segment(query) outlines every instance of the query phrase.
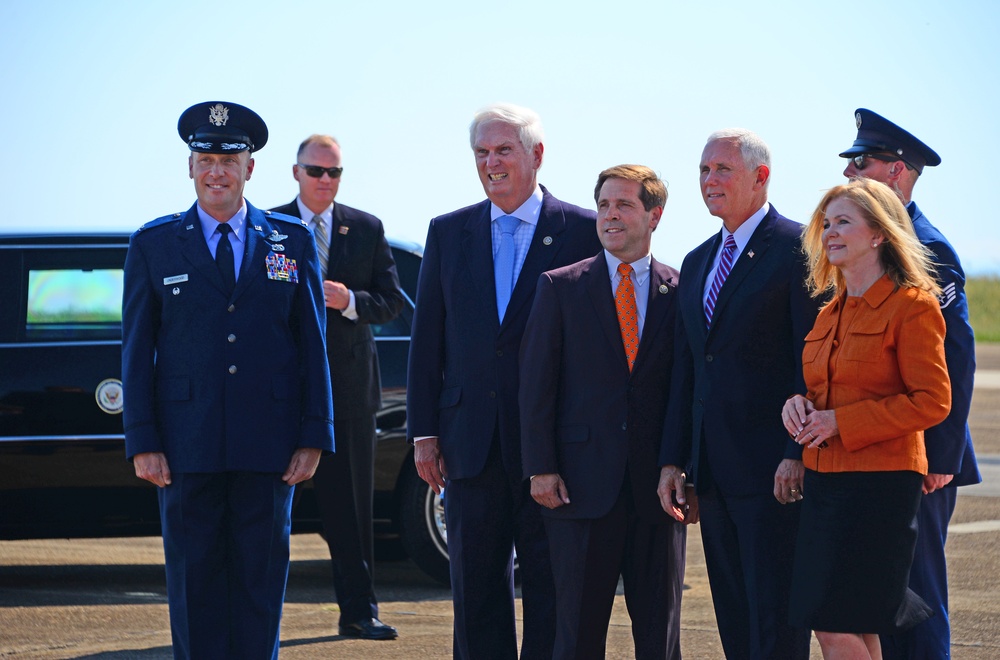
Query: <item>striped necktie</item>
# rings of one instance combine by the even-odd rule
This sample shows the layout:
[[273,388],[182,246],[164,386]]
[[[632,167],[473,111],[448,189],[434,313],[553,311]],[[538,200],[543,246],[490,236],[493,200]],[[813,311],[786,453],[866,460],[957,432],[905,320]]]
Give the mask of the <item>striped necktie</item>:
[[706,326],[710,327],[718,295],[733,266],[736,247],[736,241],[731,233],[726,239],[717,271],[705,303]]
[[325,279],[327,269],[329,252],[329,242],[322,216],[316,214],[312,220],[311,224],[313,228],[314,235],[321,268],[321,276]]

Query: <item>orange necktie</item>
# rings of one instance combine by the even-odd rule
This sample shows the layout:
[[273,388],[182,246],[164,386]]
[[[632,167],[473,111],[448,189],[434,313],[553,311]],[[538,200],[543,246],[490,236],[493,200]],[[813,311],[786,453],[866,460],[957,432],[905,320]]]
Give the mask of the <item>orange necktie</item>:
[[617,267],[621,278],[616,290],[616,306],[622,339],[628,362],[630,373],[633,368],[638,349],[639,338],[637,313],[634,288],[630,275],[633,270],[630,264],[622,263]]

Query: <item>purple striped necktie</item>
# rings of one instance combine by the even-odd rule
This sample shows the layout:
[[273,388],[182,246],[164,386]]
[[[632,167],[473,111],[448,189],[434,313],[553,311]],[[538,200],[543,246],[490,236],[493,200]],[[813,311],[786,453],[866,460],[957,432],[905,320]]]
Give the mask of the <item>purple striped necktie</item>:
[[737,245],[732,234],[729,234],[726,239],[721,256],[720,262],[706,300],[705,305],[706,326],[710,327],[719,292],[730,272],[733,264]]

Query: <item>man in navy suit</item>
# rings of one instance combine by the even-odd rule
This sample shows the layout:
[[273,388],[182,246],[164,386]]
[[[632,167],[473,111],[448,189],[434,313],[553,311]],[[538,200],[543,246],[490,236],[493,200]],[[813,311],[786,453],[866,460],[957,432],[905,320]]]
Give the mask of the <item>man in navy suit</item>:
[[419,475],[438,492],[447,485],[445,508],[455,616],[454,655],[458,658],[517,658],[512,551],[515,544],[520,568],[524,616],[521,658],[551,658],[554,638],[555,600],[547,542],[540,512],[522,475],[518,398],[518,352],[540,272],[592,257],[599,249],[594,213],[558,200],[536,183],[544,152],[540,119],[532,110],[504,104],[481,109],[470,126],[470,141],[487,200],[431,220],[419,277],[408,372],[407,409],[408,434],[415,440],[415,462]]
[[675,504],[668,515],[661,506],[656,490],[660,471],[658,465],[663,423],[669,398],[678,271],[655,260],[650,253],[651,236],[660,221],[667,195],[665,184],[647,166],[621,165],[601,172],[595,190],[598,236],[605,249],[592,258],[542,274],[522,341],[520,402],[524,472],[530,476],[532,497],[542,505],[557,593],[557,632],[553,657],[563,659],[604,658],[609,622],[619,577],[623,576],[637,659],[680,658],[680,609],[686,549],[685,511]]
[[946,322],[945,355],[952,388],[952,406],[948,417],[940,424],[924,431],[929,473],[924,479],[924,493],[918,513],[918,539],[910,575],[910,588],[924,599],[936,614],[903,634],[881,637],[884,658],[950,658],[950,629],[945,545],[949,523],[956,504],[957,487],[982,482],[967,421],[971,405],[975,364],[974,335],[968,317],[968,305],[964,289],[965,275],[957,255],[947,239],[931,223],[912,200],[912,191],[924,167],[941,164],[939,155],[907,131],[870,110],[859,108],[856,112],[857,137],[853,145],[839,156],[850,159],[843,173],[848,178],[862,176],[884,183],[895,191],[909,212],[917,237],[932,253],[943,294],[939,302]]
[[280,620],[288,569],[291,502],[294,485],[312,477],[322,453],[333,450],[333,414],[324,338],[323,295],[315,244],[307,228],[293,219],[258,210],[244,200],[243,190],[253,171],[252,152],[264,146],[268,130],[258,115],[237,104],[211,102],[194,105],[182,114],[177,129],[190,150],[189,175],[194,181],[198,201],[189,210],[149,222],[132,236],[125,264],[123,307],[123,384],[127,394],[124,411],[126,450],[138,476],[157,485],[165,555],[173,650],[177,658],[278,658]]
[[757,135],[740,128],[710,134],[700,162],[701,193],[710,213],[723,221],[723,229],[687,255],[681,268],[675,363],[661,453],[660,499],[669,507],[672,497],[683,504],[687,477],[696,487],[706,561],[721,640],[727,658],[809,658],[809,630],[791,628],[787,621],[789,587],[804,473],[799,447],[790,440],[781,423],[781,408],[788,395],[805,391],[800,360],[805,336],[815,320],[817,305],[805,289],[805,265],[799,248],[802,226],[781,216],[766,200],[771,165],[769,148]]
[[301,143],[291,172],[299,185],[299,196],[290,203],[271,210],[306,220],[317,239],[327,311],[327,349],[334,399],[337,452],[322,458],[313,480],[324,535],[330,550],[335,589],[340,611],[339,631],[341,635],[377,640],[397,638],[397,629],[380,622],[373,584],[373,498],[376,413],[381,406],[381,386],[378,358],[371,324],[388,323],[402,310],[403,298],[391,250],[385,239],[383,225],[377,217],[335,201],[342,173],[340,144],[328,135],[312,135]]

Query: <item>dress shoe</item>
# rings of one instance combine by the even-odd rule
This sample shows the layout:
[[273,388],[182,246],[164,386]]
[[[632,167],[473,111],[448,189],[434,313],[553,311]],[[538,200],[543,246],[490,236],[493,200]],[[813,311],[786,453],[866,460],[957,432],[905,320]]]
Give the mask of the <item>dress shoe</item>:
[[375,618],[372,618],[349,624],[341,624],[339,627],[339,634],[344,636],[372,640],[384,640],[395,639],[398,635],[397,630],[393,627],[385,624]]

